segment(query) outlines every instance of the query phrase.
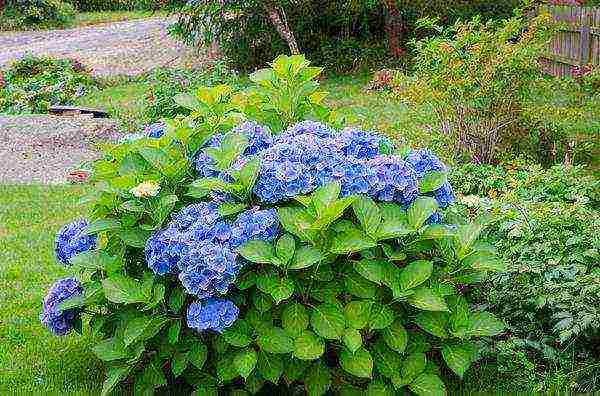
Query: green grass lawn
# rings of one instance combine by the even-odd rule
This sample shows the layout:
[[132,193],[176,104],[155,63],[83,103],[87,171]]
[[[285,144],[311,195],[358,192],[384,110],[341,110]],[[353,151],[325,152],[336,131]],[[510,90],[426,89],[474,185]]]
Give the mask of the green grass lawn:
[[85,208],[77,207],[77,202],[83,191],[82,187],[66,186],[0,186],[0,394],[98,394],[102,381],[103,372],[86,344],[91,341],[77,335],[55,337],[41,325],[38,318],[44,295],[53,282],[68,275],[67,271],[55,261],[53,250],[54,236],[62,225],[85,213]]

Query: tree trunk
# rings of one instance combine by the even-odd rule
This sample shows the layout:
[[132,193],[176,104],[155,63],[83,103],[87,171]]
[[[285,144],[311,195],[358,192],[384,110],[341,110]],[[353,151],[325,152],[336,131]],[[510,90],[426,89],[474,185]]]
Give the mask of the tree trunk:
[[404,26],[401,14],[398,8],[395,0],[382,0],[387,10],[386,24],[385,29],[388,41],[388,49],[391,56],[396,57],[400,57],[406,52],[401,42],[404,37]]
[[270,1],[264,1],[263,6],[266,12],[269,19],[275,28],[282,39],[287,43],[292,54],[299,54],[300,52],[296,40],[292,31],[290,30],[285,13],[285,11],[281,8],[277,9],[277,7]]

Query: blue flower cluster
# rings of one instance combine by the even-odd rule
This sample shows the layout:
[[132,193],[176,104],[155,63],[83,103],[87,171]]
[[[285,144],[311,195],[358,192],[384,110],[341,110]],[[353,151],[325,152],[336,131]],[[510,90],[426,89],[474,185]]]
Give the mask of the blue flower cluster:
[[232,224],[222,220],[215,203],[198,203],[189,206],[176,213],[166,228],[154,234],[147,242],[145,250],[146,261],[149,268],[159,275],[175,273],[188,293],[203,299],[227,292],[228,288],[234,281],[245,261],[234,250],[249,240],[257,239],[273,241],[279,232],[279,224],[275,209],[265,210],[251,209],[241,213]]
[[79,317],[80,313],[79,309],[70,309],[62,311],[59,309],[59,305],[70,298],[83,293],[83,288],[79,282],[73,278],[66,278],[58,281],[53,285],[44,299],[43,304],[43,309],[40,315],[41,322],[51,331],[55,334],[61,336],[68,334],[71,329],[73,329],[74,323]]
[[[411,151],[407,157],[406,160],[416,171],[420,179],[426,174],[433,171],[447,172],[448,170],[447,166],[440,161],[438,157],[433,154],[430,150],[424,149]],[[449,182],[445,182],[442,186],[431,194],[438,202],[441,208],[446,208],[450,205],[455,202],[455,196],[452,188]]]
[[227,300],[217,299],[209,299],[202,302],[196,302],[189,305],[187,312],[187,323],[189,327],[201,332],[207,330],[211,330],[221,332],[226,328],[231,326],[236,320],[239,314],[239,308],[232,302]]
[[166,125],[165,124],[161,122],[157,122],[149,125],[145,127],[144,134],[146,136],[157,139],[162,137],[164,134],[166,129]]
[[57,234],[55,242],[55,251],[58,261],[65,265],[70,265],[70,261],[75,255],[95,248],[97,239],[96,235],[87,235],[86,231],[88,224],[87,220],[81,219],[64,226]]

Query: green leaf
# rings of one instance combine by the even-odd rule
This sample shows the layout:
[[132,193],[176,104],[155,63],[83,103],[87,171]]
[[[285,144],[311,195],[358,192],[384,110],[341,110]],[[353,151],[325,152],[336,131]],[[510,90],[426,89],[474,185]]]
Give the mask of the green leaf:
[[245,347],[249,345],[253,342],[254,338],[252,333],[252,329],[246,321],[242,319],[237,319],[233,324],[233,325],[227,328],[223,331],[222,336],[228,344],[238,347]]
[[406,348],[408,341],[408,334],[402,324],[400,320],[396,320],[392,325],[386,328],[383,333],[383,338],[386,344],[393,350],[401,354],[403,354]]
[[201,107],[199,100],[195,96],[185,93],[180,93],[173,96],[173,101],[180,106],[192,111],[196,110]]
[[312,241],[315,235],[315,231],[310,228],[315,220],[315,219],[306,209],[296,206],[291,207],[278,207],[278,218],[283,228],[288,232],[297,236],[303,241]]
[[257,343],[262,350],[269,353],[278,354],[282,354],[292,352],[294,348],[293,339],[287,335],[285,331],[280,328],[275,327],[271,327],[259,335]]
[[234,358],[233,362],[236,369],[239,374],[245,379],[249,378],[248,377],[254,370],[256,366],[258,358],[257,353],[253,349],[247,348],[237,353]]
[[360,194],[353,203],[353,209],[356,216],[367,235],[374,237],[376,237],[379,226],[381,222],[381,214],[379,209],[375,202],[370,198]]
[[346,329],[342,338],[345,346],[349,349],[351,353],[355,353],[362,345],[362,337],[359,331],[355,329],[349,329]]
[[472,363],[476,360],[478,352],[476,347],[471,343],[465,343],[461,344],[447,344],[442,347],[442,355],[444,360],[450,369],[458,375],[462,379],[465,373]]
[[188,361],[187,355],[180,353],[175,353],[172,359],[171,360],[171,370],[175,378],[179,377],[183,372],[189,364],[189,359]]
[[198,370],[202,370],[203,367],[207,359],[208,355],[208,351],[207,346],[199,342],[194,342],[190,349],[187,353],[187,358]]
[[85,231],[87,235],[97,234],[108,231],[116,230],[121,228],[121,224],[118,219],[109,218],[97,220],[91,223],[86,227]]
[[293,295],[295,288],[294,283],[292,279],[286,277],[282,277],[277,279],[274,285],[269,294],[271,295],[277,304],[289,298]]
[[223,217],[225,217],[233,215],[241,212],[247,208],[248,206],[247,204],[239,203],[221,203],[218,208],[219,214]]
[[379,341],[375,343],[374,347],[372,349],[375,365],[379,373],[383,376],[389,378],[393,382],[395,386],[402,383],[400,372],[402,364],[403,363],[400,355],[386,347],[386,345]]
[[433,271],[433,263],[430,261],[422,260],[418,260],[409,264],[401,270],[398,278],[399,286],[402,291],[412,289],[420,285],[430,278]]
[[378,240],[384,240],[388,239],[399,238],[410,234],[415,231],[409,225],[404,212],[401,216],[393,219],[384,220],[381,224],[377,231],[376,238]]
[[135,394],[154,394],[154,390],[159,387],[166,385],[166,379],[164,374],[157,363],[151,361],[146,367],[141,375],[136,377],[134,386]]
[[425,174],[419,181],[419,191],[422,195],[436,190],[440,188],[447,180],[447,176],[445,172],[437,171],[432,171]]
[[323,259],[321,252],[312,246],[305,245],[299,247],[295,254],[294,258],[292,262],[288,267],[288,269],[292,269],[294,270],[307,268],[319,262]]
[[381,285],[386,277],[386,262],[382,260],[363,259],[359,261],[354,263],[354,269],[365,278],[372,282],[376,283],[379,285]]
[[103,251],[92,250],[77,254],[70,259],[71,267],[75,270],[89,270],[93,271],[100,270],[108,272],[108,269],[114,268],[120,266],[120,259],[109,255]]
[[437,210],[438,206],[437,202],[434,198],[426,197],[419,197],[410,205],[407,211],[407,216],[409,225],[415,230],[420,229],[428,218]]
[[239,181],[243,186],[246,193],[249,193],[253,188],[259,173],[261,165],[261,160],[257,157],[253,157],[245,163],[239,173]]
[[280,260],[285,265],[289,264],[294,255],[295,249],[295,242],[294,237],[287,233],[280,237],[276,244],[276,252],[277,256]]
[[76,294],[71,297],[61,302],[58,306],[59,311],[64,311],[76,308],[80,308],[84,306],[85,304],[85,298],[84,294]]
[[453,237],[455,234],[455,230],[450,226],[439,224],[432,224],[427,226],[426,226],[421,235],[421,238],[426,239],[431,239],[436,240],[449,237]]
[[175,344],[178,342],[181,329],[181,321],[175,321],[169,328],[167,334],[167,338],[170,344]]
[[367,326],[369,319],[371,315],[371,308],[373,304],[371,301],[350,301],[345,307],[345,313],[346,323],[349,328],[357,329],[361,329]]
[[348,292],[353,295],[360,298],[370,299],[374,297],[376,293],[377,289],[376,284],[373,283],[367,280],[354,271],[353,271],[345,277],[344,282],[345,287]]
[[92,350],[96,356],[100,359],[104,361],[110,361],[122,359],[128,357],[128,352],[123,340],[116,337],[106,339],[100,342],[93,347]]
[[443,298],[433,290],[426,287],[420,287],[422,288],[415,289],[413,294],[408,297],[407,302],[417,308],[428,311],[448,311],[448,308]]
[[362,378],[371,378],[373,367],[373,360],[369,352],[365,348],[360,348],[354,353],[345,348],[343,348],[340,353],[340,365],[345,371],[355,376]]
[[310,321],[313,328],[317,334],[326,339],[340,339],[344,332],[346,326],[344,313],[336,306],[329,303],[323,303],[312,310]]
[[438,337],[443,338],[448,338],[448,333],[446,328],[448,324],[449,316],[448,312],[422,312],[417,315],[415,319],[415,323],[421,328],[431,334]]
[[203,150],[214,160],[214,168],[219,171],[224,171],[230,168],[235,161],[244,151],[248,145],[248,138],[243,134],[232,131],[225,134],[218,148],[207,148]]
[[476,223],[471,223],[469,224],[461,224],[457,226],[455,237],[455,241],[459,247],[459,258],[465,257],[468,253],[470,249],[478,238],[481,233],[483,229],[483,225]]
[[116,303],[123,303],[128,304],[133,303],[146,302],[150,301],[151,295],[142,287],[141,282],[133,278],[128,277],[121,274],[112,274],[110,277],[102,280],[102,284],[105,296],[110,301]]
[[427,359],[424,353],[417,352],[411,354],[407,356],[403,363],[401,368],[402,378],[405,383],[411,383],[416,378],[425,370],[427,363]]
[[115,366],[108,368],[106,377],[107,377],[103,384],[101,396],[108,396],[115,387],[117,385],[126,378],[134,367],[133,365],[127,365],[121,366]]
[[257,263],[270,264],[274,264],[279,262],[275,254],[275,250],[271,244],[267,242],[260,240],[250,240],[236,250],[244,257],[244,258],[252,262]]
[[471,314],[470,320],[470,324],[468,330],[468,334],[471,336],[478,337],[482,336],[487,337],[495,336],[504,332],[506,326],[503,322],[499,320],[492,314],[488,312],[475,312]]
[[336,220],[342,216],[345,211],[353,202],[355,198],[354,196],[351,196],[339,199],[323,210],[323,212],[318,218],[310,227],[319,230],[324,229],[331,224]]
[[356,228],[347,228],[344,232],[336,234],[333,240],[332,245],[331,252],[337,254],[346,254],[356,252],[374,247],[376,246],[376,241],[372,238],[365,234],[360,230]]
[[330,372],[321,362],[317,362],[310,367],[306,374],[304,380],[304,384],[306,388],[308,396],[321,396],[325,394],[331,385],[331,376]]
[[463,264],[476,270],[480,271],[484,271],[501,272],[506,271],[506,266],[504,262],[496,256],[488,253],[477,252],[468,256],[463,260]]
[[238,375],[237,371],[234,366],[233,361],[233,356],[229,355],[222,356],[217,362],[216,367],[217,376],[222,383],[227,383],[236,378]]
[[371,382],[367,388],[365,395],[368,396],[394,396],[395,392],[390,388],[390,386],[381,380]]
[[117,233],[118,237],[128,246],[138,248],[142,248],[145,246],[146,242],[150,235],[150,231],[142,230],[138,228],[130,228],[121,230]]
[[182,289],[180,288],[173,288],[171,294],[169,298],[168,304],[170,309],[175,312],[179,312],[183,305],[185,301],[186,296]]
[[312,201],[316,210],[318,217],[322,217],[326,209],[336,202],[341,190],[341,186],[340,182],[335,181],[318,188],[311,196]]
[[257,372],[264,378],[272,383],[277,384],[284,370],[284,365],[282,360],[280,356],[266,353],[261,350],[258,355]]
[[395,316],[394,312],[387,306],[382,304],[375,304],[371,309],[371,313],[369,319],[369,327],[373,330],[378,330],[383,329],[389,326],[394,322]]
[[127,322],[124,330],[123,339],[125,346],[128,346],[141,341],[144,341],[153,337],[162,329],[169,320],[169,319],[161,315],[150,317],[143,315],[141,316],[137,316]]
[[238,191],[235,185],[226,182],[218,178],[214,177],[208,177],[195,180],[189,186],[189,190],[188,195],[197,198],[202,198],[208,195],[211,191],[215,191],[231,193],[237,193]]
[[422,373],[409,385],[409,389],[417,395],[420,396],[446,396],[446,389],[444,384],[440,378],[436,374],[430,373]]
[[292,337],[296,337],[302,333],[308,327],[309,321],[309,317],[304,306],[298,303],[293,302],[287,304],[284,308],[282,312],[281,319],[283,328],[286,333]]
[[297,358],[303,360],[313,360],[318,358],[324,353],[325,349],[325,342],[319,337],[310,331],[304,330],[294,341],[294,350],[293,355]]

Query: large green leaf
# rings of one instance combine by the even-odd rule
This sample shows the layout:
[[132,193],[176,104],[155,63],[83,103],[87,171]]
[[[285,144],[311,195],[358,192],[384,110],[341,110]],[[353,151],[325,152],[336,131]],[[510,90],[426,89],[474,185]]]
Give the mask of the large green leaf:
[[108,368],[106,376],[106,380],[104,381],[101,396],[105,396],[109,395],[112,390],[122,381],[128,376],[135,366],[133,365],[119,365]]
[[393,382],[395,386],[402,384],[401,375],[402,360],[399,354],[386,347],[386,345],[379,341],[375,343],[374,347],[372,348],[372,352],[377,370],[381,375],[388,378]]
[[325,394],[331,385],[331,375],[329,369],[322,364],[321,362],[317,362],[310,367],[306,373],[304,380],[304,384],[306,388],[308,396],[321,396]]
[[389,219],[384,220],[381,224],[377,231],[376,238],[378,240],[383,240],[388,239],[399,238],[410,234],[414,232],[414,229],[410,227],[405,214],[403,212],[400,217]]
[[161,315],[149,317],[144,315],[140,316],[136,316],[128,321],[126,324],[123,336],[123,340],[125,347],[141,341],[144,341],[153,337],[169,322],[169,319]]
[[260,334],[258,338],[257,343],[262,350],[268,353],[281,354],[292,352],[294,348],[294,344],[292,338],[288,336],[283,329],[275,327],[271,327]]
[[282,326],[286,333],[292,337],[296,337],[302,333],[308,326],[309,322],[309,317],[306,311],[306,308],[301,304],[294,302],[287,304],[284,308],[281,316]]
[[401,368],[402,380],[406,383],[411,383],[415,379],[425,370],[427,363],[427,359],[425,353],[416,352],[407,356],[403,362]]
[[275,283],[273,287],[269,293],[273,298],[277,304],[289,298],[293,295],[295,289],[295,285],[292,279],[287,277],[280,277],[282,278],[277,278]]
[[408,297],[407,302],[417,308],[428,311],[448,311],[448,308],[443,298],[435,291],[431,289],[424,287],[420,287],[422,288],[415,289],[413,294]]
[[361,298],[370,299],[374,297],[377,291],[377,287],[374,283],[369,281],[354,271],[349,274],[345,276],[344,285],[347,292],[357,297]]
[[260,375],[267,380],[275,384],[277,384],[283,372],[284,368],[283,359],[278,355],[270,354],[260,351],[258,355],[257,370]]
[[294,341],[294,351],[293,353],[296,358],[303,360],[313,360],[318,358],[323,355],[325,348],[325,344],[324,340],[313,333],[305,329]]
[[318,217],[322,217],[325,213],[326,209],[336,202],[341,190],[341,185],[339,182],[335,181],[318,188],[311,196],[311,198],[318,216]]
[[370,353],[365,348],[360,348],[354,353],[345,348],[343,348],[340,353],[340,365],[345,371],[355,376],[363,378],[371,378],[373,367],[373,360]]
[[121,224],[119,220],[112,218],[104,218],[106,219],[101,219],[94,221],[88,225],[85,229],[85,231],[88,235],[95,234],[108,231],[116,230],[121,228]]
[[278,207],[278,218],[283,228],[287,231],[299,237],[303,241],[313,241],[316,232],[310,228],[315,220],[315,218],[306,209],[296,206],[290,207]]
[[389,306],[381,304],[376,304],[372,306],[370,315],[369,320],[369,327],[373,330],[380,330],[385,328],[389,326],[394,322],[395,316],[394,312]]
[[202,370],[203,367],[207,359],[208,355],[208,350],[206,346],[200,342],[194,342],[190,349],[187,353],[187,360],[194,365],[197,369]]
[[438,207],[438,203],[434,198],[426,197],[419,197],[410,205],[407,211],[407,216],[409,225],[414,229],[420,229],[428,218],[436,211]]
[[449,318],[449,314],[446,312],[422,312],[417,315],[415,319],[415,323],[422,329],[438,337],[444,338],[448,337],[447,327]]
[[371,315],[371,308],[373,303],[370,301],[350,301],[345,307],[345,313],[346,323],[349,328],[357,329],[361,329],[367,326],[369,319]]
[[349,349],[351,353],[355,353],[362,345],[362,337],[359,331],[355,329],[349,328],[345,330],[342,340],[345,346]]
[[463,260],[463,264],[476,270],[483,271],[501,272],[506,271],[506,265],[501,259],[494,255],[490,254],[486,252],[477,252],[468,256]]
[[315,248],[311,246],[305,245],[298,248],[296,252],[293,260],[287,269],[302,269],[307,268],[321,261],[323,257],[320,251]]
[[357,228],[350,228],[341,233],[336,234],[333,240],[331,248],[331,252],[337,254],[346,254],[356,252],[374,247],[376,246],[376,241]]
[[185,93],[180,93],[173,96],[173,101],[178,104],[178,105],[187,109],[193,111],[201,107],[201,103],[199,101],[195,96]]
[[344,333],[344,331],[346,324],[344,313],[335,305],[328,303],[324,303],[318,306],[317,306],[312,309],[310,321],[313,328],[317,334],[326,339],[340,339]]
[[477,358],[477,348],[474,344],[466,342],[461,344],[447,344],[442,347],[442,355],[448,367],[458,375],[462,379],[466,371]]
[[435,374],[426,372],[420,375],[409,385],[409,389],[417,395],[420,396],[446,396],[446,389],[444,384],[440,378]]
[[363,229],[368,236],[376,237],[379,226],[381,222],[381,213],[376,203],[370,198],[360,194],[353,203],[353,210]]
[[504,331],[506,327],[504,323],[496,318],[494,315],[488,312],[473,312],[470,317],[470,324],[468,330],[469,335],[477,337],[481,336],[485,336],[489,337],[498,335]]
[[222,336],[226,342],[233,346],[240,347],[245,347],[251,344],[254,340],[253,332],[251,327],[244,319],[239,319],[234,322],[234,324],[223,331]]
[[154,390],[159,387],[166,385],[166,378],[160,367],[158,363],[150,362],[146,367],[142,373],[135,378],[134,389],[135,390],[134,394],[138,395],[154,394]]
[[383,338],[386,344],[393,350],[401,354],[403,354],[406,348],[408,341],[408,334],[400,320],[396,320],[392,325],[384,329],[383,334]]
[[294,237],[287,233],[280,237],[276,244],[276,252],[277,256],[283,264],[287,266],[293,258],[295,250],[295,242]]
[[429,279],[433,271],[433,264],[431,261],[423,260],[418,260],[409,264],[401,270],[398,279],[400,289],[404,291],[407,290],[412,289],[420,285],[428,279]]
[[239,374],[245,379],[249,378],[248,377],[254,370],[256,366],[258,358],[256,351],[250,348],[246,348],[238,352],[234,357],[233,362],[234,366]]
[[132,303],[149,302],[152,296],[147,291],[147,289],[142,287],[142,282],[139,281],[121,274],[112,274],[110,277],[103,280],[102,284],[106,298],[110,301],[116,303],[123,303],[128,304]]
[[100,359],[104,361],[111,361],[123,359],[128,357],[129,353],[122,339],[116,337],[106,339],[100,342],[93,347],[92,350],[96,356]]
[[355,199],[354,195],[348,197],[342,198],[337,200],[323,210],[311,227],[315,229],[320,230],[325,228],[331,224],[336,220],[341,217],[347,208],[352,204]]
[[359,261],[354,263],[354,267],[357,272],[370,281],[381,285],[384,281],[386,277],[386,266],[387,262],[381,260],[363,259]]
[[279,260],[277,259],[273,245],[265,241],[259,240],[250,240],[236,250],[240,253],[240,255],[249,261],[254,263],[275,264],[279,263]]
[[419,182],[419,192],[423,194],[429,193],[434,191],[440,188],[447,180],[447,176],[445,172],[437,171],[432,171],[427,173],[423,176]]

